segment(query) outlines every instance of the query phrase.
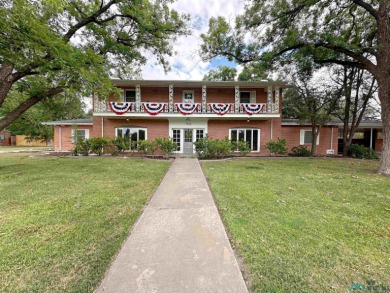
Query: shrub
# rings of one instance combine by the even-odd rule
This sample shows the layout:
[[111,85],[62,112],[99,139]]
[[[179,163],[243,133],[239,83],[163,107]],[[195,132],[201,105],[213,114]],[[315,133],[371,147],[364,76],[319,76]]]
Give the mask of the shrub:
[[293,147],[291,150],[290,156],[301,157],[310,157],[312,155],[310,150],[305,146],[296,146],[298,147]]
[[374,150],[370,148],[355,144],[351,144],[349,147],[349,152],[351,157],[355,158],[366,159],[378,159],[378,157]]
[[226,138],[224,140],[220,140],[216,139],[214,140],[207,137],[201,139],[194,143],[196,152],[199,158],[202,159],[206,159],[223,158],[229,156],[233,148],[233,145],[231,141]]
[[168,157],[177,149],[178,145],[171,139],[173,138],[157,138],[156,141],[156,143],[159,149],[163,152],[165,157]]
[[116,152],[122,152],[127,151],[130,149],[130,145],[131,145],[130,139],[128,136],[122,137],[119,136],[114,139],[111,140],[111,143],[115,146]]
[[155,152],[158,147],[157,143],[156,141],[144,140],[140,140],[138,144],[138,151],[145,155],[154,155]]
[[104,137],[93,137],[88,140],[90,144],[90,146],[91,152],[96,154],[99,156],[101,156],[104,152],[104,148],[109,145],[109,139],[108,139]]
[[274,140],[269,141],[265,146],[265,148],[269,150],[271,155],[282,155],[287,154],[288,147],[287,149],[286,145],[286,141],[287,140],[278,138],[277,141],[272,141]]
[[242,140],[235,142],[232,143],[235,151],[236,150],[239,151],[242,156],[246,156],[251,150],[247,142],[245,141],[240,141]]
[[89,155],[91,151],[91,144],[88,138],[84,141],[85,140],[79,140],[75,143],[75,147],[72,151],[71,149],[71,154],[76,156],[78,155],[89,156]]

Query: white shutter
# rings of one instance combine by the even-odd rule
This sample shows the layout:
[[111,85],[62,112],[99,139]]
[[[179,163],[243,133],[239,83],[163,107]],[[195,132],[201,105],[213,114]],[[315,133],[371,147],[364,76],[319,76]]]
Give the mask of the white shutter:
[[304,141],[305,131],[306,130],[302,129],[300,131],[300,145],[304,145]]
[[317,139],[316,145],[319,145],[320,135],[320,134],[319,132]]
[[85,129],[85,139],[89,139],[89,129]]
[[256,91],[251,91],[250,94],[250,103],[255,104],[256,102]]

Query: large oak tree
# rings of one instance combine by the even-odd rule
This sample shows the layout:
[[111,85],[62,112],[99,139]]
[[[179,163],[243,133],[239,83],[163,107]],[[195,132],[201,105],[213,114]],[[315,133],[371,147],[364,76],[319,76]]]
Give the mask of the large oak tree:
[[172,42],[176,37],[187,33],[187,15],[181,15],[170,8],[171,0],[53,0],[49,1],[37,0],[6,0],[0,2],[0,108],[7,98],[12,98],[11,91],[18,91],[26,97],[4,116],[0,117],[0,130],[6,127],[24,112],[37,103],[66,91],[77,91],[86,95],[97,93],[103,96],[114,90],[109,76],[125,77],[134,76],[146,61],[148,56],[154,55],[167,71],[169,66],[166,58],[172,54]]
[[211,19],[208,33],[203,35],[202,56],[207,59],[219,56],[225,56],[231,60],[235,60],[243,64],[247,64],[252,62],[275,66],[308,55],[320,64],[334,64],[347,65],[366,70],[376,78],[378,85],[378,95],[381,102],[384,140],[382,157],[379,172],[385,174],[390,174],[390,19],[390,0],[252,0],[247,3],[244,14],[236,19],[235,28],[231,27],[225,19],[221,17]]

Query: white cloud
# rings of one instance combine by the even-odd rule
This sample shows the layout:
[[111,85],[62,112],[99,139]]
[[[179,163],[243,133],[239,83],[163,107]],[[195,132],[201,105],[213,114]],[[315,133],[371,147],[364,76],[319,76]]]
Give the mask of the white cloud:
[[156,58],[150,54],[149,60],[142,70],[142,77],[145,79],[164,79],[187,80],[201,80],[206,73],[212,68],[211,63],[202,61],[198,53],[201,42],[200,34],[207,32],[209,19],[212,17],[223,16],[233,21],[238,14],[242,13],[244,4],[242,0],[216,0],[212,1],[208,0],[178,0],[171,5],[178,12],[190,14],[192,31],[191,35],[184,37],[180,37],[173,45],[175,54],[168,59],[173,70],[165,74],[161,65],[156,65]]

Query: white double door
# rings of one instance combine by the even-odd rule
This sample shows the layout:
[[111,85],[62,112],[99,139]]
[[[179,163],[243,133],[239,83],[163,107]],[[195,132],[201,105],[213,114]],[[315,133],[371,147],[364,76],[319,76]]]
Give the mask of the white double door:
[[190,154],[193,154],[195,150],[194,142],[195,142],[204,137],[205,135],[205,129],[185,128],[173,128],[172,130],[172,134],[173,140],[178,146],[176,153]]

